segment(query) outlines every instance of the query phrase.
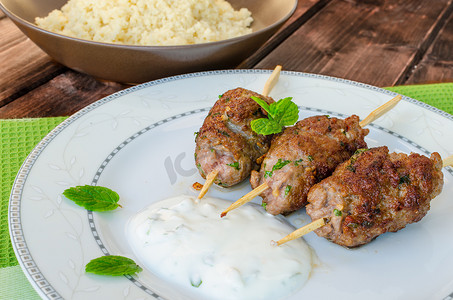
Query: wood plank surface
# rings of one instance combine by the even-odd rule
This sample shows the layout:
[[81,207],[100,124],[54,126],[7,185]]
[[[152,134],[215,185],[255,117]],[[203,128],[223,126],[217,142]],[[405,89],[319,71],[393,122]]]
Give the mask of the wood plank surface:
[[275,48],[283,41],[315,14],[332,0],[299,0],[295,11],[291,17],[274,36],[261,47],[257,51],[238,66],[238,68],[248,69],[252,68]]
[[65,70],[64,67],[53,62],[49,56],[47,55],[21,32],[7,17],[0,20],[0,32],[3,32],[0,36],[0,68],[2,75],[0,78],[0,106],[5,105],[38,86],[54,77]]
[[[315,73],[345,78],[379,86],[389,86],[406,83],[451,82],[453,75],[453,51],[451,51],[453,38],[453,0],[309,0],[299,0],[297,9],[288,22],[262,47],[253,55],[242,63],[238,68],[257,68],[272,69],[279,63],[287,70]],[[0,118],[44,117],[49,116],[67,116],[107,95],[128,87],[117,83],[98,81],[87,75],[73,71],[55,62],[28,39],[21,32],[4,14],[0,12],[0,82]]]
[[421,61],[413,71],[406,82],[407,84],[426,83],[453,82],[453,12],[446,21],[445,24]]
[[[0,20],[0,32],[7,32],[9,41],[2,41],[0,36],[0,44],[7,44],[11,46],[5,49],[0,49],[0,70],[4,70],[12,75],[0,79],[0,118],[10,118],[67,116],[107,95],[128,87],[117,83],[97,81],[90,76],[72,71],[59,64],[52,61],[49,57],[22,34],[8,18]],[[292,17],[286,22],[275,36],[269,40],[263,48],[268,50],[259,50],[258,53],[267,53],[275,47],[289,34],[296,29],[307,10],[312,14],[331,0],[299,0],[297,9]],[[25,53],[30,57],[24,57],[16,53]],[[258,54],[254,60],[259,60],[263,55]],[[10,60],[16,60],[12,64]],[[1,61],[5,61],[3,66]],[[290,27],[289,31],[285,30]]]
[[26,117],[67,116],[107,95],[128,87],[128,86],[115,83],[98,81],[87,75],[73,71],[54,61],[30,40],[7,18],[2,18],[0,22],[0,32],[5,33],[0,36],[0,45],[8,45],[0,48],[0,71],[7,76],[0,76],[0,118],[22,118]]
[[15,101],[0,108],[0,118],[8,118],[8,116],[14,116],[14,118],[27,118],[57,116],[68,116],[76,112],[86,106],[106,96],[125,88],[127,86],[112,82],[102,82],[94,79],[93,77],[70,70],[55,77],[43,85],[36,88]]
[[260,62],[256,67],[269,68],[276,64],[282,64],[285,69],[310,72],[350,79],[378,86],[390,86],[400,83],[400,79],[404,76],[425,40],[429,39],[430,35],[438,22],[438,18],[446,12],[452,4],[452,0],[424,1],[425,0],[405,1],[392,0],[346,1],[334,0],[327,5],[311,19]]

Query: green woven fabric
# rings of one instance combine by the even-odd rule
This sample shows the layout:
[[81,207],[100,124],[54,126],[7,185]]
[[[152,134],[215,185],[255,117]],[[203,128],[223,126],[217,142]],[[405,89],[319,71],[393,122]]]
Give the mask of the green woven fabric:
[[43,118],[41,119],[1,120],[0,121],[0,127],[1,139],[0,144],[1,170],[0,185],[1,189],[0,208],[0,268],[17,265],[17,261],[11,246],[8,228],[8,209],[9,195],[17,172],[29,153],[43,137],[66,118]]
[[22,271],[21,267],[18,265],[12,267],[0,268],[0,299],[17,300],[37,300],[41,299],[28,280]]
[[[9,290],[3,291],[0,287],[0,298],[11,299],[28,299],[37,297],[37,294],[33,291],[18,267],[12,268],[6,268],[16,266],[18,263],[16,259],[9,238],[8,225],[8,204],[10,191],[16,175],[21,165],[27,156],[37,143],[49,132],[65,119],[65,117],[60,117],[56,118],[25,119],[15,120],[0,120],[0,127],[1,139],[0,143],[1,169],[0,185],[1,187],[0,210],[0,286]],[[443,84],[416,85],[391,87],[387,89],[424,102],[447,112],[453,115],[453,83],[447,83]],[[6,277],[10,278],[19,278],[26,283],[21,284],[17,279],[13,281],[17,283],[15,287]],[[17,288],[17,285],[21,285],[22,289]]]
[[453,115],[453,83],[443,83],[441,84],[430,84],[416,85],[398,86],[385,88],[392,91],[409,97],[423,102],[440,109]]

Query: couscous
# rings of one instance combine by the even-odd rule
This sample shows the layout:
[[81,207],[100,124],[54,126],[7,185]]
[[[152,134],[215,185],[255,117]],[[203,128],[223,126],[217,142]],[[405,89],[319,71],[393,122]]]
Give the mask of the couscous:
[[250,26],[253,21],[250,10],[243,8],[235,11],[226,0],[89,0],[70,0],[59,10],[54,10],[46,18],[36,18],[36,24],[42,28],[56,33],[88,40],[113,43],[136,45],[183,45],[218,41],[243,35],[252,32]]

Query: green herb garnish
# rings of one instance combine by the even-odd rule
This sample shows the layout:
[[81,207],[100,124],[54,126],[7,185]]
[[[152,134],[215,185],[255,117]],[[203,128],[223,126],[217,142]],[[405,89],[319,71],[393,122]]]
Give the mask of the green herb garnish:
[[227,165],[236,169],[237,170],[239,170],[240,169],[239,162],[232,162],[234,163],[227,164]]
[[265,171],[264,178],[272,177],[273,172],[271,171]]
[[289,193],[292,187],[291,185],[287,185],[285,189],[285,195],[286,197]]
[[278,159],[277,163],[273,166],[271,171],[265,171],[265,175],[264,176],[265,178],[270,177],[272,177],[273,173],[273,171],[278,170],[282,168],[286,165],[290,163],[292,161],[288,160],[283,161],[282,159]]
[[355,173],[356,171],[356,169],[354,165],[360,155],[365,152],[369,150],[367,149],[357,149],[354,153],[350,159],[350,163],[346,168],[350,171]]
[[86,265],[85,270],[87,272],[102,275],[120,276],[121,275],[132,275],[142,271],[142,268],[139,266],[131,259],[121,256],[107,255],[109,256],[103,256],[92,260]]
[[278,159],[278,162],[273,166],[272,171],[278,170],[282,168],[286,165],[290,163],[292,161],[288,160],[284,160],[284,162],[282,159]]
[[196,282],[195,282],[191,280],[190,282],[192,286],[197,288],[201,285],[203,281],[200,279]]
[[346,167],[346,169],[354,173],[355,173],[356,170],[353,164],[352,163]]
[[85,185],[86,186],[78,186],[67,189],[63,192],[64,196],[73,201],[78,205],[92,211],[107,211],[116,209],[118,207],[122,207],[117,203],[119,200],[119,195],[115,192],[105,187]]
[[252,130],[259,134],[268,135],[281,132],[284,126],[288,126],[292,125],[297,121],[299,117],[298,115],[299,111],[297,105],[291,101],[292,97],[283,98],[276,102],[268,104],[263,100],[254,96],[250,97],[259,104],[268,114],[268,118],[262,118],[251,121],[251,126]]
[[308,155],[307,158],[310,162],[313,161],[313,157],[310,155]]
[[266,210],[267,204],[266,202],[262,202],[261,206]]
[[342,211],[337,209],[334,209],[333,212],[335,216],[342,216]]
[[304,160],[302,159],[298,159],[300,160],[295,160],[294,163],[295,166],[299,166],[299,162],[300,163]]
[[196,166],[200,173],[204,176],[206,176],[205,173],[202,168],[200,163],[197,163]]

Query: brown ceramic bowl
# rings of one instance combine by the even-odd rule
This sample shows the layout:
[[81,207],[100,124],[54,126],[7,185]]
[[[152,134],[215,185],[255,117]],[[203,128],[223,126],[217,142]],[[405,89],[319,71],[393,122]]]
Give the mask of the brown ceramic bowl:
[[174,46],[142,46],[122,45],[89,41],[56,34],[42,29],[34,25],[34,18],[47,16],[50,11],[61,8],[68,0],[0,0],[0,8],[30,39],[55,60],[72,69],[89,74],[97,78],[125,83],[140,83],[168,76],[192,72],[218,69],[233,68],[253,53],[268,40],[293,13],[297,5],[297,0],[228,0],[235,9],[246,7],[251,11],[254,21],[252,25],[253,33],[238,37],[221,41],[201,44]]

